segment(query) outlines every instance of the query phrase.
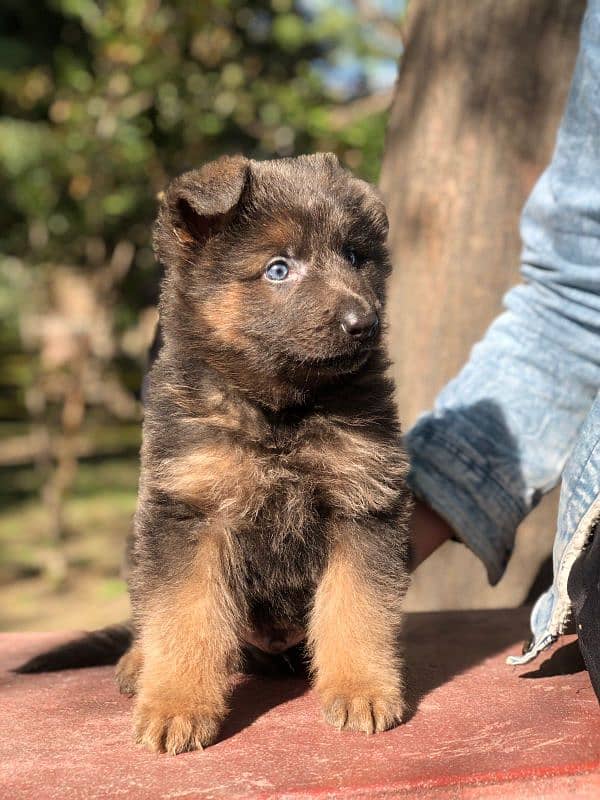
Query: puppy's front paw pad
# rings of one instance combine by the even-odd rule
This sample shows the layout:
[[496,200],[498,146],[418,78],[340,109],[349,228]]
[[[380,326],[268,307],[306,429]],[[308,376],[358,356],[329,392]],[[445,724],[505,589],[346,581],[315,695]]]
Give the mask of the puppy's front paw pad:
[[348,695],[331,695],[325,699],[323,706],[325,719],[336,728],[343,730],[361,731],[370,734],[387,730],[396,726],[402,721],[403,707],[400,698],[383,698],[376,695],[371,696],[366,694]]
[[167,714],[163,711],[156,711],[149,707],[142,706],[136,713],[135,726],[135,734],[136,742],[155,752],[165,752],[172,755],[195,750],[201,750],[216,740],[219,728],[219,719],[208,714],[194,713]]

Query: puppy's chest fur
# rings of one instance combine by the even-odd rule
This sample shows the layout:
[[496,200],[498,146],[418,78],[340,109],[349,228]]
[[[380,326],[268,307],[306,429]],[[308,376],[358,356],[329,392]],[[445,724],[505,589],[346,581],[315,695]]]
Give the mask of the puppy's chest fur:
[[351,519],[376,514],[393,514],[401,502],[407,465],[391,419],[388,426],[361,418],[314,409],[265,415],[253,409],[229,408],[226,402],[222,407],[184,419],[176,452],[164,457],[150,470],[156,487],[190,508],[200,524],[223,538],[231,565],[231,578],[257,615],[301,623],[307,604],[325,564],[339,518]]

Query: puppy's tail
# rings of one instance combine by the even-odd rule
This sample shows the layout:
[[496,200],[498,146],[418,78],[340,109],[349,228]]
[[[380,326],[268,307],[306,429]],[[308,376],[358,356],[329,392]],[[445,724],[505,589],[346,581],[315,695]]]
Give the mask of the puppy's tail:
[[80,637],[59,645],[26,661],[13,671],[19,673],[37,673],[115,664],[119,659],[129,648],[133,639],[133,635],[131,623],[110,626],[87,633]]

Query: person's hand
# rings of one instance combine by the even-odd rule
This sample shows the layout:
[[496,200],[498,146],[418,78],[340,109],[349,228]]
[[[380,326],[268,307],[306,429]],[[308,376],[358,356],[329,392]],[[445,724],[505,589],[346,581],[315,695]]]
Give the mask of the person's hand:
[[413,512],[411,523],[411,571],[415,570],[424,560],[442,544],[455,534],[448,523],[424,502],[417,500]]

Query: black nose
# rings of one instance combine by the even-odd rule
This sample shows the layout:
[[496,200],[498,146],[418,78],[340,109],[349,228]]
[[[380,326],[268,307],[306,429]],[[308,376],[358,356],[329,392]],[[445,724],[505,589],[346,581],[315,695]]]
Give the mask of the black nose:
[[341,326],[345,333],[355,338],[365,339],[373,335],[377,330],[379,323],[379,319],[377,314],[374,310],[368,312],[351,310],[347,312],[342,319]]

